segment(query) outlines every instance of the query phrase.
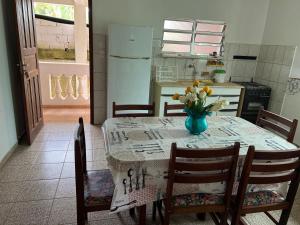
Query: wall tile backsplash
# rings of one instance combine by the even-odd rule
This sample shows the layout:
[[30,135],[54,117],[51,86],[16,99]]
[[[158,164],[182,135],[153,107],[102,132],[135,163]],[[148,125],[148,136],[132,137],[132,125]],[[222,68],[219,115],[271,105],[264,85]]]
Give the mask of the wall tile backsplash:
[[266,45],[262,45],[259,57],[256,71],[255,76],[255,81],[257,82],[271,87],[272,89],[271,97],[269,105],[269,110],[276,113],[280,113],[286,91],[287,84],[291,70],[292,65],[296,49],[296,46],[284,46]]

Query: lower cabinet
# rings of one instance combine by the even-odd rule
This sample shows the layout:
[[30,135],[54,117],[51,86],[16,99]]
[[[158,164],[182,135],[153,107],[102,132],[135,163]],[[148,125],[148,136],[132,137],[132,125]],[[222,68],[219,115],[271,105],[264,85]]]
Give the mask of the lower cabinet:
[[[213,87],[213,95],[207,98],[207,104],[211,104],[217,100],[221,100],[224,99],[228,100],[230,104],[224,109],[212,115],[226,116],[230,115],[231,116],[240,116],[242,106],[243,102],[244,90],[242,86],[226,87],[217,87]],[[163,116],[164,108],[164,103],[167,102],[170,104],[180,104],[179,101],[172,99],[173,94],[178,93],[182,95],[184,94],[184,87],[163,87],[157,84],[155,88],[156,115],[157,116]]]

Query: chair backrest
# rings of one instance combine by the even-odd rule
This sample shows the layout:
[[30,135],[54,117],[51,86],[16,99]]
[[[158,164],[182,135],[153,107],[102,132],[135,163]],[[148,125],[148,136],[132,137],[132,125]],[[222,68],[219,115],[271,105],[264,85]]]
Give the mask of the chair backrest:
[[281,183],[290,182],[289,188],[286,197],[286,202],[292,205],[297,191],[300,179],[300,149],[292,150],[280,151],[276,150],[272,151],[255,151],[254,146],[250,146],[245,160],[240,182],[237,194],[237,198],[236,207],[243,209],[243,204],[248,185],[250,184],[259,185],[263,185],[276,184]]
[[[174,142],[171,148],[171,154],[169,162],[169,171],[167,187],[167,199],[172,198],[173,188],[173,184],[176,183],[194,184],[207,183],[226,182],[224,197],[224,208],[229,208],[230,201],[238,158],[240,146],[240,144],[236,143],[232,146],[224,148],[214,149],[193,149],[193,150],[182,148],[178,148]],[[173,208],[169,203],[168,207]]]
[[264,128],[275,132],[286,138],[289,142],[293,142],[295,134],[297,128],[298,120],[294,119],[295,120],[290,120],[281,116],[266,110],[262,109],[259,112],[256,123],[259,126]]
[[[151,105],[140,105],[136,104],[132,105],[125,104],[127,105],[117,105],[114,101],[113,104],[113,118],[118,117],[153,117],[155,113],[155,103],[154,103]],[[125,111],[143,111],[139,113],[137,112],[128,113],[124,112]],[[117,113],[120,112],[122,113]],[[122,112],[123,111],[123,114]]]
[[[165,102],[164,105],[164,116],[187,116],[187,113],[183,111],[185,107],[185,105],[183,104],[168,104],[168,102]],[[182,112],[178,112],[178,110],[182,110]],[[173,111],[174,112],[169,112],[169,111]]]
[[85,136],[83,120],[80,116],[79,120],[79,124],[75,131],[74,144],[75,164],[75,171],[76,187],[76,191],[77,201],[79,198],[80,202],[83,202],[84,192],[84,177],[87,171],[86,168],[86,151]]

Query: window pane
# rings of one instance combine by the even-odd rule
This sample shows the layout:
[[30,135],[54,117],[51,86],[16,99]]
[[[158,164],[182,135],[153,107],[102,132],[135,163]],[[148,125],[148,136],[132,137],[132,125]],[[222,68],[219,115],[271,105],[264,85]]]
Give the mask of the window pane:
[[193,22],[181,21],[175,21],[169,20],[165,20],[164,23],[164,29],[180,30],[191,31],[192,31],[193,26]]
[[174,52],[185,53],[190,52],[190,45],[176,44],[164,43],[163,46],[162,51],[165,52]]
[[164,32],[163,40],[174,41],[191,42],[191,40],[192,34],[182,33],[166,32]]
[[74,20],[74,6],[70,5],[57,4],[49,3],[38,2],[34,2],[34,13],[46,16],[64,19],[69,20]]
[[222,36],[210,35],[203,35],[197,34],[195,38],[195,42],[213,43],[221,43],[222,39]]
[[194,48],[194,52],[195,54],[208,55],[214,53],[212,52],[217,52],[218,55],[220,52],[220,48],[221,48],[220,46],[216,46],[202,45],[195,45]]
[[199,32],[214,32],[221,33],[223,30],[224,25],[222,24],[217,24],[201,23],[197,23],[196,31]]

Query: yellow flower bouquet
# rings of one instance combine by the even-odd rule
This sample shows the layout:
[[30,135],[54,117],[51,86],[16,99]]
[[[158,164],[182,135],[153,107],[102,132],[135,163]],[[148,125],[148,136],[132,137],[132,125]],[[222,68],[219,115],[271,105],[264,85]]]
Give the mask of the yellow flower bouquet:
[[210,87],[206,86],[201,88],[199,80],[194,81],[192,86],[187,87],[185,91],[185,95],[180,95],[177,93],[172,96],[172,100],[178,100],[186,106],[184,110],[188,116],[185,124],[187,129],[193,134],[199,134],[207,129],[207,125],[206,116],[212,114],[212,112],[221,110],[230,103],[226,100],[218,100],[211,104],[206,105],[206,98],[212,95],[213,91]]

